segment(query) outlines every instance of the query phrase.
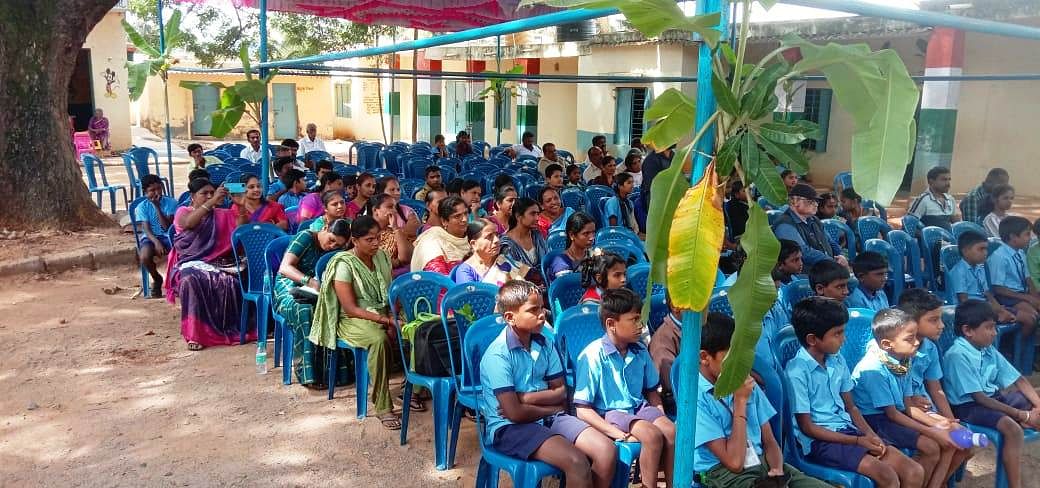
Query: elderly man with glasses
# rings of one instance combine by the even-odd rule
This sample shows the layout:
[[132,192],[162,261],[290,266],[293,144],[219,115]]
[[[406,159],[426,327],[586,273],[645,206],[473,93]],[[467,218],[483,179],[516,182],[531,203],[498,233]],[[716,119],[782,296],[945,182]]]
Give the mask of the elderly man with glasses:
[[840,246],[825,231],[821,222],[816,216],[819,203],[819,197],[815,189],[808,184],[798,183],[788,193],[789,207],[777,221],[773,228],[775,234],[778,239],[788,239],[796,242],[801,246],[804,265],[806,269],[819,262],[826,259],[832,259],[845,267],[849,266],[847,259],[842,255]]

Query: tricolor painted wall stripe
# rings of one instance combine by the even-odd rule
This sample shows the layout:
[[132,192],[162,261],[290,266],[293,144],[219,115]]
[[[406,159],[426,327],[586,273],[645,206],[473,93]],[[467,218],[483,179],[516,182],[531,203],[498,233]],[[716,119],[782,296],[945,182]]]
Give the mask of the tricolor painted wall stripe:
[[[432,143],[434,136],[441,133],[442,98],[441,91],[442,83],[440,79],[421,78],[417,81],[417,105],[416,109],[417,121],[417,130],[416,135],[417,141],[427,141]],[[416,64],[418,70],[441,71],[442,62],[438,60],[430,60],[426,58],[423,51],[419,51]]]
[[[926,174],[929,169],[936,166],[950,167],[951,163],[956,132],[956,122],[960,88],[960,81],[924,81],[922,93],[922,103],[919,118],[914,164],[914,180],[913,185],[915,190],[926,186]],[[925,75],[959,75],[963,73],[965,35],[963,31],[942,27],[933,28],[925,59]]]
[[[485,88],[485,80],[471,80],[466,83],[465,121],[470,133],[471,139],[475,141],[480,140],[485,140],[485,116],[486,110],[485,101],[477,98],[477,94]],[[478,61],[468,60],[466,63],[466,71],[470,73],[479,73],[486,70],[486,65],[485,61]],[[453,138],[454,134],[452,134],[449,139]]]
[[[524,82],[520,84],[521,88],[517,102],[517,139],[515,142],[519,143],[522,134],[528,131],[535,134],[537,143],[538,98],[538,90],[539,84],[535,82]],[[524,58],[517,61],[524,66],[524,74],[540,74],[540,58]]]

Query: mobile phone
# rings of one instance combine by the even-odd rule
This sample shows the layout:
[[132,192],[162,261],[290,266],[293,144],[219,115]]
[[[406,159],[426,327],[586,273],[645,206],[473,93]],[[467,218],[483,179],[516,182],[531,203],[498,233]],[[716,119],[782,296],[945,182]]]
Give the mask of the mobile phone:
[[246,189],[246,185],[243,183],[225,183],[224,185],[228,192],[232,194],[241,194],[245,193]]

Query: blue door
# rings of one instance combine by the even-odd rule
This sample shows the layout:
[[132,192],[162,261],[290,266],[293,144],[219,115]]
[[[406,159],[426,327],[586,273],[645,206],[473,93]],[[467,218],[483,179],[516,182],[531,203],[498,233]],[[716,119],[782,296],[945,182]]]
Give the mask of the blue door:
[[219,108],[219,100],[220,94],[219,89],[215,86],[204,85],[192,88],[193,108],[193,112],[192,135],[209,135],[212,127],[211,113]]
[[291,83],[273,83],[273,96],[272,107],[274,127],[274,139],[297,139],[299,134],[298,128],[297,111],[295,84]]

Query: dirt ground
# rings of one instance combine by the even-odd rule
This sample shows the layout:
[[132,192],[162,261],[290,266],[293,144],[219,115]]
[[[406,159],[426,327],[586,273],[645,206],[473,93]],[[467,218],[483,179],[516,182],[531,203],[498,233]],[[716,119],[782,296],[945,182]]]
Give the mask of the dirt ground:
[[25,232],[12,232],[0,233],[0,262],[15,260],[31,256],[45,256],[50,254],[66,252],[89,248],[96,249],[102,249],[118,247],[133,242],[131,235],[114,226],[103,228],[92,228],[76,233],[55,231]]
[[[163,301],[130,299],[137,281],[136,269],[71,272],[57,276],[8,280],[0,285],[0,343],[7,345],[0,359],[0,405],[0,487],[78,486],[89,487],[259,486],[472,486],[479,454],[473,424],[463,421],[455,469],[437,473],[433,465],[431,413],[413,414],[408,444],[400,447],[398,434],[383,429],[376,419],[356,420],[353,387],[338,389],[335,401],[297,385],[281,386],[281,369],[259,377],[253,366],[254,345],[187,351],[178,330],[179,310]],[[993,486],[993,450],[984,450],[972,462],[963,488]],[[1035,447],[1026,447],[1024,480],[1040,479],[1040,455]],[[111,296],[102,290],[116,286],[125,289]]]

